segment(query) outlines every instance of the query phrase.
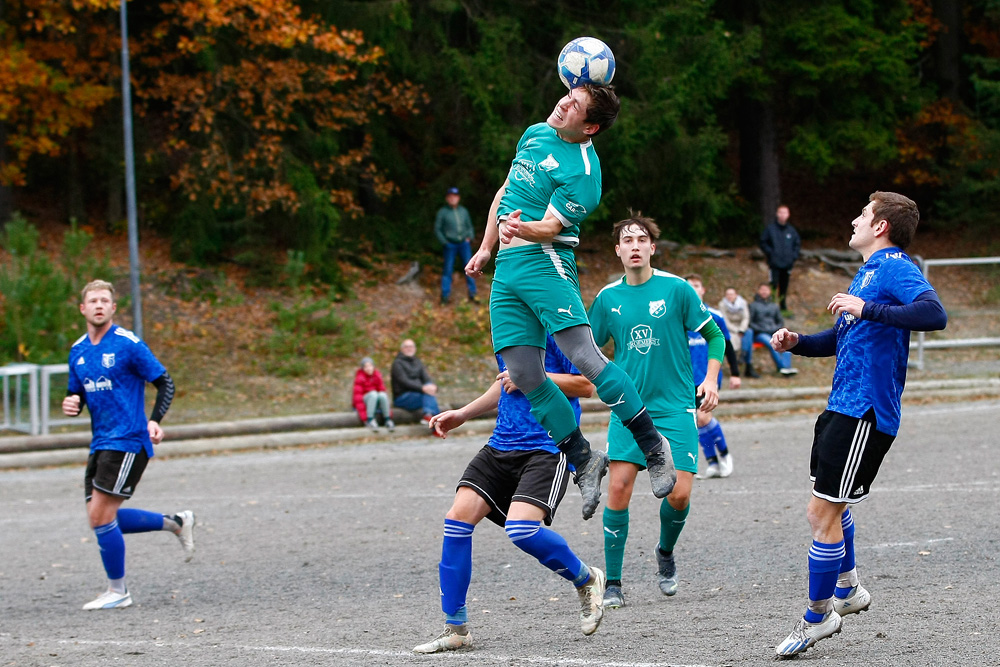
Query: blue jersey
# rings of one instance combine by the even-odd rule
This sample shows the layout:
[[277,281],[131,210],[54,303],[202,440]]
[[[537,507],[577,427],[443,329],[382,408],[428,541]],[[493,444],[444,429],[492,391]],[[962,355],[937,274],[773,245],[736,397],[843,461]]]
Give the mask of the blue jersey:
[[[522,450],[541,450],[557,454],[560,452],[546,430],[530,413],[531,406],[527,398],[519,389],[511,393],[502,392],[499,400],[496,426],[488,442],[489,446],[501,451]],[[555,343],[551,335],[547,335],[545,358],[545,369],[547,373],[580,375],[579,370],[564,356]],[[579,398],[571,398],[570,401],[579,424],[581,413]],[[506,370],[505,362],[498,353],[496,357],[500,371]]]
[[[889,435],[897,435],[900,418],[900,401],[906,378],[910,331],[868,320],[862,320],[844,312],[835,323],[837,341],[836,362],[828,410],[859,418],[874,406],[878,430]],[[912,260],[898,248],[893,247],[876,251],[859,270],[849,287],[849,293],[868,302],[897,306],[908,304],[932,287]]]
[[76,341],[70,350],[68,388],[70,393],[84,393],[91,416],[92,434],[91,453],[100,450],[112,450],[136,453],[145,448],[148,456],[153,457],[153,448],[149,437],[144,398],[145,384],[162,376],[167,371],[151,352],[146,344],[133,333],[113,324],[97,345],[92,344],[86,334]]
[[[695,384],[699,386],[706,376],[708,365],[708,345],[706,340],[699,332],[687,331],[688,342],[692,365]],[[722,313],[708,306],[707,310],[722,332],[726,341],[730,340],[730,333]],[[722,387],[723,374],[720,366],[718,381],[719,386]]]

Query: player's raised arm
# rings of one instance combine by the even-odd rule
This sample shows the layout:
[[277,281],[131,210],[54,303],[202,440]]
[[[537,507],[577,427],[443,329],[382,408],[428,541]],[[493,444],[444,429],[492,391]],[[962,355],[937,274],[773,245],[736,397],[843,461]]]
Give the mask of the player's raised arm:
[[510,181],[505,180],[504,184],[499,188],[489,209],[484,235],[479,249],[472,257],[465,267],[466,274],[473,277],[481,276],[484,269],[492,257],[492,251],[499,238],[499,234],[497,222],[497,212],[502,198]]

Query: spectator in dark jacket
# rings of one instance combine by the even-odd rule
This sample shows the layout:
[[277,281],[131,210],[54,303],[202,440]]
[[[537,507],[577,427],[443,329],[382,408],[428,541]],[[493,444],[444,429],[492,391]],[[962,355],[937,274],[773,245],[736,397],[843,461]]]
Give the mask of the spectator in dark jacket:
[[771,286],[766,282],[759,285],[753,302],[749,303],[749,327],[745,333],[742,342],[743,354],[746,367],[745,375],[752,378],[760,377],[752,366],[753,346],[755,342],[763,343],[770,352],[779,373],[788,376],[796,374],[798,370],[791,366],[791,352],[777,353],[771,345],[771,335],[784,326],[784,320],[778,305],[771,301]]
[[406,410],[423,412],[423,420],[428,423],[432,417],[440,412],[436,397],[437,389],[424,365],[416,356],[416,344],[412,339],[405,339],[391,367],[391,383],[394,400],[393,405]]
[[789,282],[789,276],[793,266],[799,257],[801,244],[800,236],[794,227],[789,221],[790,213],[787,205],[781,205],[777,207],[775,220],[764,229],[760,238],[760,247],[765,255],[770,271],[770,283],[779,298],[781,310],[787,310],[786,300]]
[[370,357],[363,357],[355,376],[352,395],[352,403],[361,421],[372,430],[377,430],[378,426],[377,415],[381,413],[386,427],[390,432],[394,430],[394,424],[383,378]]

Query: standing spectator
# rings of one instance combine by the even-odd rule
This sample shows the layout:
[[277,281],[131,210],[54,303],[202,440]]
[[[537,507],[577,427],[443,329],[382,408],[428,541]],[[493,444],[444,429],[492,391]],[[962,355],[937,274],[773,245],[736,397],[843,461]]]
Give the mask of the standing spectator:
[[[471,241],[474,235],[472,223],[467,209],[459,204],[460,196],[458,187],[450,187],[446,193],[446,204],[437,211],[434,232],[443,247],[444,261],[441,286],[441,304],[447,304],[450,298],[455,259],[456,253],[460,256],[463,268],[471,258]],[[467,274],[466,278],[469,301],[477,302],[475,279]]]
[[778,305],[771,301],[771,289],[769,284],[765,282],[759,285],[754,301],[749,306],[750,318],[749,327],[743,338],[742,345],[747,377],[755,378],[759,377],[752,364],[753,344],[760,341],[770,351],[779,373],[783,375],[792,375],[798,372],[791,364],[791,352],[777,353],[771,345],[771,335],[784,326],[784,320]]
[[[153,448],[165,436],[160,424],[170,406],[175,389],[170,375],[144,342],[133,333],[114,324],[112,319],[116,309],[114,288],[110,282],[95,280],[83,287],[80,311],[86,321],[87,332],[76,341],[70,350],[68,390],[61,407],[65,415],[76,417],[85,405],[91,413],[92,437],[84,482],[86,507],[108,581],[108,590],[83,606],[84,610],[126,608],[134,602],[125,582],[125,543],[123,534],[168,530],[177,536],[189,562],[194,552],[193,531],[196,516],[189,510],[170,515],[138,509],[122,509],[121,504],[132,497],[150,458],[154,456]],[[144,392],[147,381],[157,388],[155,404],[148,419],[145,414]]]
[[734,287],[728,287],[725,292],[724,298],[718,302],[718,309],[722,314],[732,337],[740,341],[749,326],[749,308],[745,299],[739,295]]
[[[868,609],[873,595],[859,583],[855,550],[856,528],[850,506],[867,499],[881,465],[898,432],[909,348],[910,331],[940,331],[947,325],[947,315],[933,287],[904,251],[913,239],[920,214],[914,201],[897,193],[875,192],[852,225],[851,248],[862,254],[863,261],[847,292],[833,295],[827,309],[836,319],[833,327],[817,334],[805,335],[782,328],[771,338],[773,347],[805,356],[837,358],[827,408],[816,421],[810,464],[812,494],[806,512],[813,539],[808,555],[808,604],[804,616],[799,618],[789,636],[775,648],[778,657],[792,657],[842,630],[842,617]],[[890,614],[907,603],[895,597],[887,605]],[[878,567],[893,570],[893,566],[881,562]]]
[[353,388],[353,405],[358,414],[360,420],[371,430],[376,431],[378,427],[377,415],[381,413],[386,427],[391,433],[395,428],[383,379],[370,357],[361,358],[360,366],[355,376]]
[[775,220],[764,229],[760,238],[760,247],[766,257],[770,272],[770,283],[780,301],[780,307],[782,311],[787,311],[787,304],[786,300],[791,269],[799,257],[801,242],[799,234],[793,225],[789,223],[790,212],[788,207],[782,204],[777,207]]
[[424,365],[416,356],[416,343],[411,339],[405,339],[401,345],[400,350],[393,362],[391,369],[391,382],[394,400],[393,405],[406,410],[423,412],[422,420],[429,423],[432,417],[440,412],[436,397],[437,389]]

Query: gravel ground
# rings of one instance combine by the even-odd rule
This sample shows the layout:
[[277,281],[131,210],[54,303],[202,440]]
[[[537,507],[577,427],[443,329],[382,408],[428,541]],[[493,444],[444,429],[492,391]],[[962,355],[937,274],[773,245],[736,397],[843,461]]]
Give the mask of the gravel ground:
[[[599,632],[588,638],[580,634],[574,589],[510,544],[502,530],[486,522],[475,533],[475,567],[468,605],[476,650],[435,656],[414,656],[409,649],[435,636],[441,628],[437,578],[443,516],[450,505],[455,481],[484,438],[477,436],[154,460],[130,505],[167,512],[190,508],[198,512],[197,557],[186,564],[174,536],[159,533],[127,536],[129,582],[136,604],[125,610],[86,613],[79,609],[105,587],[97,550],[82,507],[82,467],[0,472],[0,665],[459,665],[750,665],[772,663],[773,649],[804,610],[806,591],[808,452],[815,415],[782,418],[731,420],[725,425],[737,468],[731,479],[696,481],[691,515],[677,551],[682,588],[674,599],[659,595],[655,574],[658,502],[645,490],[634,499],[625,573],[626,608],[608,611]],[[1000,401],[910,408],[870,499],[856,508],[858,569],[875,600],[867,613],[846,617],[843,633],[820,643],[797,661],[877,665],[980,665],[1000,663],[997,604],[1000,473],[993,450]],[[554,524],[586,562],[603,566],[600,518],[581,522],[579,496],[571,485]]]

